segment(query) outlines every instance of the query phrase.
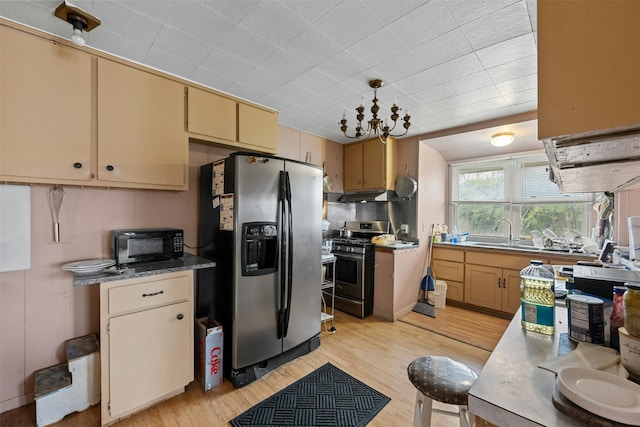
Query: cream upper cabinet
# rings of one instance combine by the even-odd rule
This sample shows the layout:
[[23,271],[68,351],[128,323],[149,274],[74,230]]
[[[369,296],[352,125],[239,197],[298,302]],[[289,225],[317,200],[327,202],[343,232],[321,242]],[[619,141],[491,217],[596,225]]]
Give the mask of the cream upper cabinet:
[[343,145],[332,141],[325,141],[325,156],[324,158],[325,162],[324,167],[330,183],[332,192],[341,193],[344,191],[343,175],[344,167],[344,156]]
[[363,186],[362,176],[363,172],[363,142],[354,142],[356,143],[351,143],[344,146],[344,191],[361,190]]
[[638,52],[640,44],[640,2],[635,0],[617,1],[573,1],[539,0],[537,4],[538,50],[538,139],[544,139],[619,127],[640,125],[640,56]]
[[108,182],[131,183],[141,187],[160,188],[187,189],[188,180],[188,140],[184,128],[184,86],[177,82],[109,60],[98,58],[98,180]]
[[238,141],[241,145],[271,153],[276,153],[278,142],[277,113],[242,103],[238,103]]
[[226,97],[192,87],[187,87],[187,128],[188,132],[216,139],[220,139],[227,142],[235,142],[237,139],[237,114],[236,101]]
[[186,129],[194,138],[242,149],[275,154],[278,148],[278,139],[277,112],[251,105],[213,92],[187,86],[186,121]]
[[93,61],[91,55],[4,27],[0,27],[0,180],[32,182],[40,182],[49,179],[60,181],[66,180],[89,181],[91,177],[92,110]]
[[12,182],[54,183],[71,185],[104,186],[179,190],[188,189],[188,141],[184,128],[184,86],[174,81],[29,34],[0,26],[0,180]]
[[384,145],[377,137],[362,142],[358,142],[345,145],[344,150],[344,191],[393,189],[395,173],[395,140],[390,137]]

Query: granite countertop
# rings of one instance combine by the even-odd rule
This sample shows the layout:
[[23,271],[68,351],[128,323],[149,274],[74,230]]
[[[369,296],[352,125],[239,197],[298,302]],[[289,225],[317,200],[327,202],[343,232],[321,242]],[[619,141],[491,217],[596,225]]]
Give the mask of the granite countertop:
[[73,286],[81,286],[90,285],[113,281],[174,272],[180,271],[201,269],[215,267],[216,262],[191,254],[185,253],[183,257],[177,259],[173,259],[155,262],[132,264],[123,269],[121,273],[114,273],[103,271],[97,273],[85,274],[74,273],[73,280]]
[[375,244],[375,248],[391,249],[392,250],[409,249],[421,247],[420,246],[418,241],[409,241],[397,240],[386,244]]
[[572,252],[560,250],[543,249],[537,248],[531,245],[523,244],[516,242],[510,245],[502,242],[488,242],[467,241],[454,244],[450,242],[434,243],[433,247],[442,247],[468,249],[491,250],[497,250],[505,252],[515,252],[538,253],[562,257],[585,258],[596,258],[597,255],[580,252]]

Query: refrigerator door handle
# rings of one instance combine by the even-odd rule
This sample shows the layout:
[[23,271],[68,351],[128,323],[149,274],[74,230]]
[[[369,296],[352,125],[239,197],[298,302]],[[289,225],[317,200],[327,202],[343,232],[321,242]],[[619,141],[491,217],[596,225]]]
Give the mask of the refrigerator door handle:
[[287,244],[285,237],[284,228],[285,219],[287,215],[287,207],[285,203],[287,199],[286,175],[286,171],[280,171],[279,180],[278,202],[280,214],[278,227],[281,236],[280,243],[280,297],[278,310],[277,329],[277,335],[278,339],[282,339],[285,335],[284,324],[285,326],[286,302],[286,297],[287,277],[284,273],[286,270],[287,260],[284,254]]
[[290,313],[292,297],[293,273],[293,252],[292,207],[291,186],[289,173],[285,171],[286,197],[285,196],[287,207],[287,298],[283,321],[283,337],[287,336],[290,317]]

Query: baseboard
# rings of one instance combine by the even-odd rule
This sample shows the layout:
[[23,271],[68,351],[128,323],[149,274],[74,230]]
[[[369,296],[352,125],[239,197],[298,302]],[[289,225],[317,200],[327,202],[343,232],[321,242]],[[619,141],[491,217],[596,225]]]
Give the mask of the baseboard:
[[1,413],[21,407],[34,402],[34,396],[33,392],[23,395],[0,402],[0,413]]

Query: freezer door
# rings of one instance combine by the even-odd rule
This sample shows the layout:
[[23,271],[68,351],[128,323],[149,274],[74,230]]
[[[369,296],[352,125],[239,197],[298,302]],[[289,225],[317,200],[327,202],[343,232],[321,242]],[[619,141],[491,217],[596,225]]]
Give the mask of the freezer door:
[[320,333],[320,319],[321,297],[320,284],[321,278],[322,212],[322,170],[305,164],[287,161],[284,169],[288,172],[291,186],[293,255],[292,264],[293,268],[289,323],[283,343],[283,350],[288,350],[298,345]]
[[256,160],[247,156],[235,155],[234,220],[234,272],[233,297],[232,358],[230,362],[233,369],[238,369],[258,363],[282,353],[282,342],[277,336],[278,329],[277,324],[280,295],[279,286],[279,271],[261,275],[242,275],[242,253],[243,225],[251,223],[279,223],[278,192],[279,175],[285,164],[281,159],[265,158]]

